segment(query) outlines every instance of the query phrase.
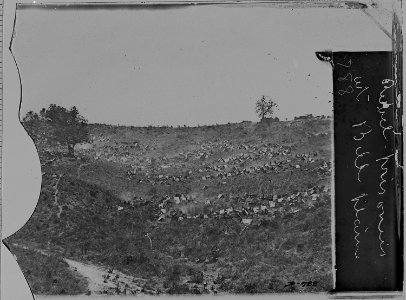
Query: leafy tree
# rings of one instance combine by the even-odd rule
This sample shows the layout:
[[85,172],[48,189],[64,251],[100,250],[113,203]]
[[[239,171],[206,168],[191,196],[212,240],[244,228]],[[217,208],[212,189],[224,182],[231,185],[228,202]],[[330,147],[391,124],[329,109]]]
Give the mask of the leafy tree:
[[35,139],[36,129],[38,127],[40,120],[40,118],[38,114],[32,111],[29,111],[25,116],[23,119],[23,121],[24,127],[30,136],[34,139]]
[[53,104],[51,104],[48,109],[43,108],[38,114],[30,110],[23,119],[23,123],[25,128],[31,137],[38,142],[42,137],[46,135],[46,139],[67,146],[69,155],[74,157],[74,146],[81,142],[85,142],[89,140],[89,135],[87,125],[87,120],[79,113],[78,109],[74,106],[69,109]]
[[24,117],[22,121],[22,123],[25,129],[29,135],[34,141],[37,144],[45,143],[49,143],[49,135],[50,129],[48,125],[46,124],[45,119],[42,114],[38,114],[32,111],[29,111]]
[[26,116],[23,118],[23,122],[29,122],[39,120],[39,115],[31,110],[32,111],[27,112]]
[[71,107],[68,111],[66,108],[53,104],[51,104],[48,109],[43,112],[44,117],[50,124],[52,129],[51,138],[61,144],[67,146],[69,155],[74,157],[74,146],[79,143],[89,141],[89,134],[87,126],[87,120],[82,116],[80,114],[78,110],[75,106]]
[[257,113],[261,120],[261,121],[268,117],[270,117],[273,115],[274,111],[278,106],[276,102],[274,101],[269,97],[263,95],[261,98],[256,101],[255,107],[256,113]]

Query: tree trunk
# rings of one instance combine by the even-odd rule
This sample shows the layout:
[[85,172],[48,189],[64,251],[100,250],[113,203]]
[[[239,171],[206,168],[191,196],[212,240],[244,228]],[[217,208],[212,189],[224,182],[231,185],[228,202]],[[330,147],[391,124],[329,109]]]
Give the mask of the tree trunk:
[[72,144],[67,143],[69,144],[67,144],[68,148],[68,154],[70,157],[74,157],[74,145]]
[[261,122],[263,122],[265,118],[266,114],[264,110],[262,110],[261,115]]

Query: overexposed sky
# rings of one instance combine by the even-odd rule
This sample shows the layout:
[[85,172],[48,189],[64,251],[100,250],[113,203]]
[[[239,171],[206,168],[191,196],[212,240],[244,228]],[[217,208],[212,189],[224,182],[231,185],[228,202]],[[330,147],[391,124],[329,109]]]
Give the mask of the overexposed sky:
[[391,41],[366,14],[359,10],[317,8],[287,9],[264,7],[226,7],[212,5],[165,9],[109,9],[105,7],[97,9],[21,9],[17,10],[16,34],[12,47],[21,73],[23,90],[22,116],[29,110],[38,111],[52,103],[68,107],[76,105],[81,113],[91,122],[139,126],[154,125],[197,125],[257,120],[254,109],[255,100],[264,95],[270,96],[280,105],[276,115],[283,119],[310,113],[332,115],[332,69],[330,65],[319,61],[315,55],[315,51],[331,50],[338,51],[391,50]]

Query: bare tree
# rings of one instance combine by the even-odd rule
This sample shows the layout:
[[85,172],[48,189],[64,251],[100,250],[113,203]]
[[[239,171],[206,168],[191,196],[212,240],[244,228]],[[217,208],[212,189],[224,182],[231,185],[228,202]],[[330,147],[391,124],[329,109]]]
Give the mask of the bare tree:
[[273,115],[275,110],[278,106],[276,102],[271,99],[270,97],[263,95],[261,98],[256,101],[255,108],[256,112],[261,120],[261,121],[264,119]]

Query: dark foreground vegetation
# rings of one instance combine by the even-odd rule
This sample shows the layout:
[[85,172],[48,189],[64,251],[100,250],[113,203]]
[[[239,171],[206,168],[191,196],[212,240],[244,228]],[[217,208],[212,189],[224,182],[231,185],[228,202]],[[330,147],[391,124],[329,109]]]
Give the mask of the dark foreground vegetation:
[[47,255],[33,250],[10,246],[11,250],[18,259],[18,262],[26,279],[29,284],[31,291],[35,294],[60,295],[66,294],[69,295],[84,294],[87,290],[87,280],[75,272],[70,270],[67,263],[57,255]]
[[[171,294],[304,292],[327,291],[332,288],[330,183],[331,177],[331,120],[323,117],[295,121],[267,123],[244,123],[191,128],[149,127],[123,127],[93,124],[87,125],[91,143],[75,145],[75,158],[66,156],[66,146],[48,142],[45,132],[35,134],[35,141],[41,161],[43,177],[38,205],[31,219],[20,231],[6,241],[10,244],[23,244],[31,248],[45,250],[63,257],[106,266],[134,276],[147,279],[145,288],[154,292]],[[36,259],[37,253],[15,250],[23,269],[32,272],[26,277],[36,294],[63,293],[74,294],[82,291],[79,279],[66,276],[65,286],[53,287],[54,277],[45,275],[48,256]],[[314,286],[293,285],[285,287],[289,281],[318,281]],[[51,264],[63,264],[58,261]]]

